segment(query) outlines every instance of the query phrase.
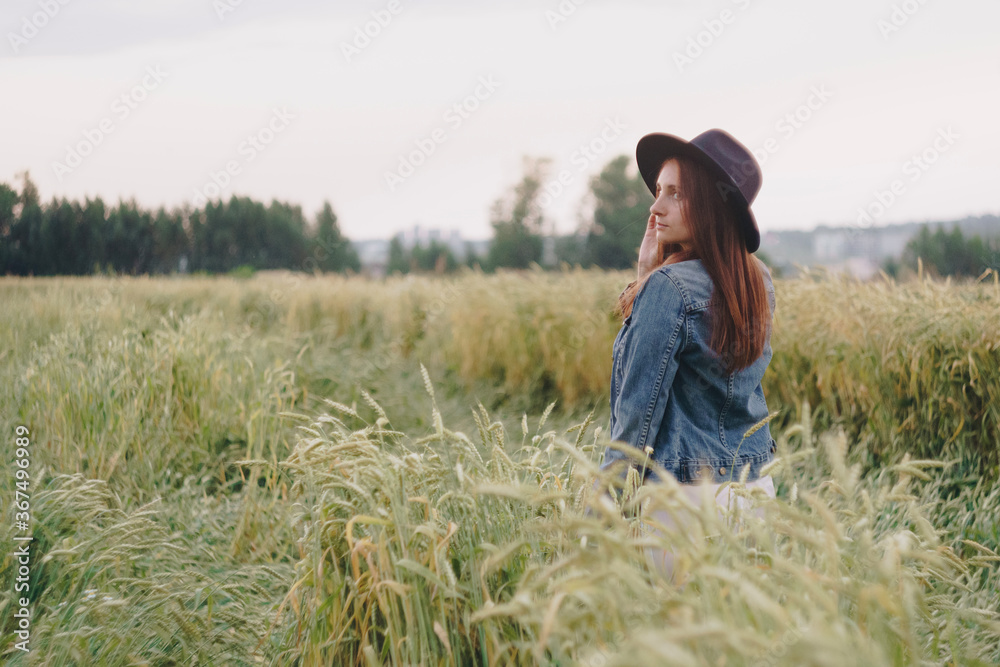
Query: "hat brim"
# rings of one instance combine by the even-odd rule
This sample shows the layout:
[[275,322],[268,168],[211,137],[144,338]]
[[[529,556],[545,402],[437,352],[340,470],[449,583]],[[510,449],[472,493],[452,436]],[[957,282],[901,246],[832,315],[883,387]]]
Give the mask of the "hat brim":
[[664,133],[651,133],[642,137],[636,145],[636,159],[639,171],[650,192],[655,196],[657,180],[661,166],[665,160],[679,155],[688,157],[703,165],[718,179],[727,185],[726,192],[735,195],[732,204],[743,226],[744,238],[748,252],[753,253],[759,248],[760,236],[756,220],[748,202],[735,182],[715,161],[696,146],[679,137]]

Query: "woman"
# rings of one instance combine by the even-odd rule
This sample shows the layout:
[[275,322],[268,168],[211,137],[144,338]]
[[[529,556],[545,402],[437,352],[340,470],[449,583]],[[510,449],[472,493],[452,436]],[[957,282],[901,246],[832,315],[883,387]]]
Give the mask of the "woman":
[[[759,486],[772,498],[775,492],[770,475],[761,477],[760,470],[774,458],[775,442],[766,423],[769,413],[760,382],[771,358],[770,337],[775,300],[770,271],[752,254],[759,246],[760,234],[750,207],[761,185],[760,167],[749,150],[726,132],[713,128],[689,141],[659,133],[646,135],[637,144],[636,156],[641,176],[655,197],[639,252],[638,278],[621,293],[616,310],[625,320],[614,342],[609,439],[634,447],[654,465],[642,465],[642,480],[657,479],[660,468],[675,478],[694,501],[701,497],[694,483],[704,481],[721,504],[729,501],[728,491],[716,494],[722,484],[740,479],[745,470],[747,487]],[[600,470],[641,466],[624,453],[608,446]],[[673,564],[669,553],[648,552],[668,574]],[[671,518],[664,512],[653,514],[653,520],[671,526]]]

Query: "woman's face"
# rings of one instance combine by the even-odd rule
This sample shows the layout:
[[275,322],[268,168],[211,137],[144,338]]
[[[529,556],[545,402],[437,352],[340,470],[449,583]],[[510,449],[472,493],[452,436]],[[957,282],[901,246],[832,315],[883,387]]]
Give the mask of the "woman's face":
[[650,208],[651,215],[655,216],[657,241],[661,244],[680,244],[686,249],[690,247],[692,240],[691,230],[681,211],[681,201],[674,200],[674,193],[683,198],[684,194],[679,192],[679,166],[677,160],[671,159],[664,163],[660,171],[656,184],[656,193],[654,201]]

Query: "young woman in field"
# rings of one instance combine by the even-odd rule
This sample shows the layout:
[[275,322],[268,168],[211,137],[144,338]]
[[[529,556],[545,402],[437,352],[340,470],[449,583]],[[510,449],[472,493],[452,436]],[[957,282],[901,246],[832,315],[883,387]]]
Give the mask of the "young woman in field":
[[[719,504],[730,503],[729,489],[717,493],[725,482],[738,481],[747,467],[747,487],[760,486],[768,496],[775,496],[771,476],[760,476],[761,468],[774,459],[775,442],[766,423],[760,424],[769,414],[760,382],[771,358],[770,336],[775,300],[769,268],[751,254],[759,248],[760,234],[750,207],[761,185],[761,169],[750,151],[725,131],[712,129],[687,142],[675,136],[657,133],[643,136],[635,150],[640,173],[654,197],[638,257],[638,278],[621,293],[616,310],[624,322],[614,342],[609,439],[635,447],[650,462],[644,466],[617,449],[607,447],[601,469],[636,467],[645,481],[658,479],[661,470],[674,477],[695,503],[701,496],[696,483],[708,483]],[[649,550],[649,555],[668,575],[672,569],[672,554]],[[673,526],[672,517],[663,511],[651,513],[653,521]]]

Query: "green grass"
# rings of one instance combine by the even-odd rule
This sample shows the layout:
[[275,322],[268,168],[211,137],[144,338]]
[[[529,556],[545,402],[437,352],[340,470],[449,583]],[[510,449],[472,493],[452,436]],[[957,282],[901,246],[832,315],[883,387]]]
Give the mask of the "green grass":
[[[604,312],[626,280],[613,273],[576,271],[561,275],[514,273],[379,282],[273,274],[217,278],[0,280],[5,309],[0,318],[0,421],[10,473],[0,483],[3,498],[14,500],[14,428],[31,429],[31,654],[13,650],[16,562],[7,548],[0,573],[5,663],[14,665],[331,664],[831,665],[992,664],[1000,663],[999,488],[996,484],[997,284],[864,285],[815,276],[779,282],[773,363],[764,382],[780,457],[773,471],[779,498],[761,502],[764,520],[689,510],[669,484],[636,489],[606,477],[618,500],[607,506],[589,493],[605,445],[610,345],[618,326]],[[658,507],[689,517],[686,531],[653,538],[641,518]],[[641,555],[654,543],[677,552],[677,580],[665,581]],[[13,514],[3,527],[6,544],[14,546]]]

